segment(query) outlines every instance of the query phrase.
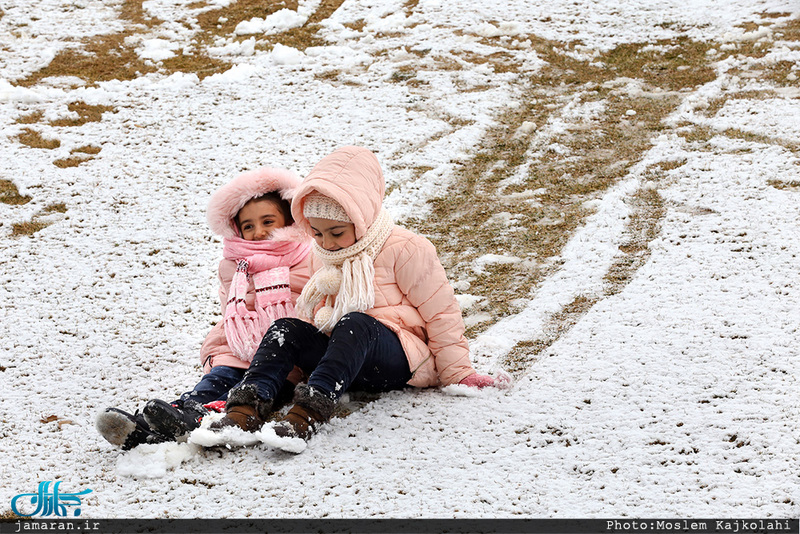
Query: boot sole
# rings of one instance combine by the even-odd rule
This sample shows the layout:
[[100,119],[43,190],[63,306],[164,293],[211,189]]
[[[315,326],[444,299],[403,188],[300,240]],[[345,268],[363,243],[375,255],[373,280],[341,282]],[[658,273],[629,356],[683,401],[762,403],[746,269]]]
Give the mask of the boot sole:
[[99,433],[111,444],[122,447],[128,438],[136,428],[136,424],[123,414],[117,412],[105,411],[96,416],[96,427]]

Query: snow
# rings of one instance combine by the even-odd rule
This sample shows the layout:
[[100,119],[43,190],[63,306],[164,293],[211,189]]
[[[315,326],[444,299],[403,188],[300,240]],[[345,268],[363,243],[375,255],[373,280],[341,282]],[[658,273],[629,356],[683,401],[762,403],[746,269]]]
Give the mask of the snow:
[[[343,144],[367,145],[379,155],[391,192],[384,203],[398,222],[428,215],[427,200],[446,190],[503,111],[517,104],[523,91],[514,72],[496,73],[487,63],[460,70],[440,68],[422,52],[459,61],[461,52],[487,57],[501,50],[531,72],[544,65],[526,37],[580,42],[574,53],[587,57],[622,43],[651,42],[681,36],[733,44],[755,39],[768,48],[775,31],[744,29],[768,12],[774,25],[800,16],[795,0],[697,0],[690,9],[677,0],[452,2],[348,0],[320,26],[329,45],[300,50],[279,44],[267,52],[255,46],[264,34],[277,34],[305,22],[320,2],[299,2],[300,10],[246,23],[257,32],[241,43],[231,38],[218,40],[209,52],[234,64],[230,70],[201,80],[196,74],[154,74],[84,86],[73,79],[49,80],[25,89],[15,84],[83,37],[120,32],[119,4],[94,0],[7,0],[0,15],[0,179],[12,181],[31,202],[17,206],[0,203],[0,383],[5,397],[0,409],[0,504],[35,489],[42,480],[61,480],[64,491],[94,490],[82,502],[85,517],[402,517],[797,517],[800,512],[800,391],[798,387],[800,210],[800,116],[798,87],[745,76],[754,63],[799,62],[798,43],[783,41],[762,58],[730,57],[739,77],[722,72],[713,82],[680,93],[681,101],[642,160],[601,197],[586,204],[594,213],[574,232],[550,273],[511,314],[470,340],[475,367],[482,373],[499,373],[504,357],[519,343],[540,339],[549,319],[578,297],[598,300],[576,323],[536,357],[508,390],[457,387],[391,392],[344,418],[333,419],[307,444],[279,444],[268,427],[256,434],[229,432],[220,450],[204,447],[221,438],[201,428],[185,443],[145,445],[124,453],[105,442],[94,429],[95,415],[109,405],[133,411],[152,398],[173,399],[200,379],[199,346],[219,314],[215,271],[222,244],[207,228],[204,209],[211,193],[238,172],[262,165],[284,166],[304,175],[322,157]],[[604,278],[619,252],[633,194],[657,186],[667,210],[647,261],[619,293],[604,296]],[[137,36],[139,56],[154,62],[182,52],[190,39],[191,2],[148,0],[143,8],[166,22],[165,30]],[[524,123],[517,135],[563,151],[554,139],[568,121],[588,124],[604,112],[603,104],[569,101],[543,124]],[[111,106],[101,120],[76,127],[19,124],[16,119],[39,110],[47,120],[71,116],[69,102]],[[10,237],[12,224],[29,221],[53,203],[64,203],[68,211],[40,216],[52,224],[31,237]],[[770,99],[736,97],[709,114],[709,103],[731,88],[775,91]],[[29,149],[15,139],[27,127],[62,143],[54,150]],[[103,150],[78,167],[58,168],[52,162],[87,144]],[[678,135],[686,123],[711,129],[712,139],[702,147]],[[429,85],[424,93],[390,80],[404,66]],[[646,170],[658,162],[685,162],[654,186]],[[525,261],[519,257],[488,253],[471,266],[477,273],[493,264]],[[637,96],[651,90],[635,80],[618,79],[608,86]],[[466,312],[479,301],[466,281],[453,281]],[[507,212],[491,219],[498,229],[518,223]],[[475,312],[467,324],[484,324],[492,316]],[[509,193],[536,202],[540,190]],[[481,36],[518,42],[502,48]],[[532,151],[517,176],[532,166]],[[344,25],[363,20],[360,31]]]

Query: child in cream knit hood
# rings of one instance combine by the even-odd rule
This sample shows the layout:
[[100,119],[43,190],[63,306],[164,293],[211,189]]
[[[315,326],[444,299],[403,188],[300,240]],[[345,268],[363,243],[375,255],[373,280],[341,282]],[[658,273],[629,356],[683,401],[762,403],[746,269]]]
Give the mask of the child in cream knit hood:
[[297,365],[308,377],[308,382],[297,387],[294,405],[285,417],[271,426],[279,437],[298,437],[307,440],[321,425],[329,420],[339,399],[348,389],[381,392],[412,386],[424,387],[460,384],[479,388],[488,386],[507,387],[508,374],[496,378],[477,374],[471,364],[460,308],[433,245],[425,238],[395,225],[382,205],[386,185],[376,156],[366,148],[342,147],[320,161],[297,189],[292,204],[293,219],[314,238],[311,277],[297,302],[298,315],[308,321],[290,318],[279,319],[269,328],[242,381],[229,392],[225,417],[211,424],[211,430],[219,431],[232,426],[249,431],[259,431],[274,410],[274,400],[287,374]]

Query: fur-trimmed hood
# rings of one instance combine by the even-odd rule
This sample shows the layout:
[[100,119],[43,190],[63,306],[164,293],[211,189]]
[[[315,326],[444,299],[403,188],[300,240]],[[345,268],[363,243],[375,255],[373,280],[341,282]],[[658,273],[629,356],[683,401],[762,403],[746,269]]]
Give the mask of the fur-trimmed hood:
[[[241,173],[228,183],[219,188],[212,196],[207,207],[207,219],[212,232],[225,238],[240,237],[234,218],[245,204],[252,199],[271,192],[279,192],[281,197],[291,203],[296,187],[301,183],[301,179],[294,172],[284,169],[264,167],[258,169]],[[300,241],[308,239],[308,236],[294,225],[276,230],[273,239],[282,240]],[[303,234],[302,238],[298,232]]]

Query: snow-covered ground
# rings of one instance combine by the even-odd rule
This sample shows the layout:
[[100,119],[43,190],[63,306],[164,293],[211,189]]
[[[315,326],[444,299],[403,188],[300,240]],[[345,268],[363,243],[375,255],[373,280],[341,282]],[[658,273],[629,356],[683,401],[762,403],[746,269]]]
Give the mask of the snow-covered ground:
[[[120,32],[119,5],[99,0],[0,1],[0,179],[12,181],[31,201],[23,205],[0,204],[0,437],[0,511],[7,511],[14,495],[33,492],[41,480],[61,480],[63,492],[92,488],[81,509],[84,517],[190,517],[397,518],[678,516],[797,517],[800,513],[800,267],[800,42],[779,40],[762,22],[778,25],[800,17],[796,0],[704,0],[690,3],[657,0],[509,2],[348,0],[321,25],[329,45],[300,51],[279,45],[267,53],[230,39],[217,43],[216,52],[236,66],[201,81],[193,74],[156,74],[84,86],[72,80],[51,80],[26,89],[15,84],[81,37]],[[393,191],[385,203],[397,220],[427,214],[426,201],[447,187],[502,111],[521,97],[520,73],[535,72],[544,62],[523,40],[532,35],[556,41],[582,40],[575,53],[585,58],[618,45],[679,37],[733,43],[760,39],[771,52],[756,61],[789,64],[788,85],[750,78],[746,94],[707,114],[708,104],[742,82],[728,63],[715,80],[681,94],[682,103],[666,120],[668,127],[629,174],[594,204],[594,215],[573,235],[552,274],[534,288],[520,312],[494,323],[472,341],[477,370],[493,373],[516,343],[537,338],[548,319],[581,294],[600,299],[578,322],[538,356],[510,390],[465,391],[460,387],[390,393],[345,418],[333,420],[298,457],[257,445],[220,452],[190,444],[144,446],[122,454],[94,431],[95,413],[109,405],[133,410],[151,398],[171,399],[198,381],[200,342],[217,318],[215,271],[222,247],[206,226],[204,209],[210,193],[238,172],[262,165],[285,166],[303,174],[338,145],[359,144],[377,151]],[[618,252],[630,210],[625,200],[642,187],[658,188],[667,210],[646,262],[621,292],[603,298],[602,281]],[[495,73],[487,63],[459,70],[417,68],[427,92],[391,80],[423,48],[445,57],[465,53],[487,56],[499,50],[480,37],[503,36],[503,51],[521,66],[520,72]],[[145,11],[167,22],[139,40],[142,58],[168,57],[191,39],[190,24],[169,24],[198,11],[189,0],[147,0]],[[304,22],[320,3],[300,0],[298,12],[240,27],[240,31],[273,33]],[[114,107],[98,121],[72,127],[49,124],[72,115],[66,105],[75,101]],[[94,158],[76,167],[58,168],[52,162],[87,144],[103,148]],[[24,146],[15,137],[27,127],[62,143],[52,151]],[[53,223],[30,237],[11,237],[12,224],[37,218]],[[719,132],[702,146],[678,135],[689,124]],[[682,161],[656,183],[648,182],[647,167],[666,161]],[[44,119],[33,126],[16,120],[38,110]],[[63,202],[67,212],[40,215],[45,206]],[[731,58],[741,72],[750,58]],[[731,127],[748,135],[723,135]],[[324,75],[336,70],[337,84]]]

